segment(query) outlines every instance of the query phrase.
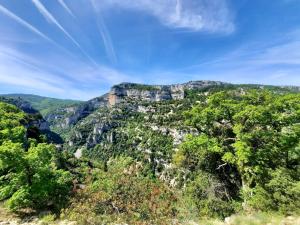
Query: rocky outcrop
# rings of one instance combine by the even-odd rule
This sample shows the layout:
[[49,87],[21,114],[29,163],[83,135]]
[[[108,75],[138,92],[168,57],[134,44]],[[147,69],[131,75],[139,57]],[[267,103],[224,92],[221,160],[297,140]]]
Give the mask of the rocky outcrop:
[[56,133],[52,131],[51,131],[49,122],[45,119],[43,117],[40,112],[33,107],[32,107],[31,103],[28,102],[19,97],[15,98],[7,97],[0,97],[0,101],[10,104],[14,105],[25,113],[27,114],[27,119],[25,124],[24,125],[27,130],[27,136],[30,137],[38,138],[42,134],[46,136],[48,141],[52,143],[58,144],[62,144],[63,142],[62,138]]
[[175,100],[184,99],[186,90],[191,90],[207,88],[207,87],[220,85],[225,84],[221,82],[207,81],[193,81],[186,83],[182,84],[168,85],[146,85],[130,83],[122,83],[118,85],[113,86],[111,90],[108,95],[108,101],[110,106],[113,106],[119,103],[121,103],[127,100],[138,100],[154,102],[156,101],[171,100]]
[[161,132],[162,134],[166,135],[170,135],[173,139],[173,143],[175,147],[179,145],[183,142],[185,137],[188,135],[197,135],[200,133],[195,129],[191,128],[187,129],[183,129],[177,128],[178,129],[166,127],[160,127],[156,125],[152,125],[151,128],[152,130]]
[[44,131],[50,131],[49,123],[43,118],[39,118],[39,119],[34,120],[29,123],[29,126],[37,127],[39,130],[43,132]]
[[202,89],[209,87],[222,85],[226,84],[221,82],[207,81],[193,81],[182,84],[166,85],[147,85],[131,83],[122,83],[118,85],[113,86],[109,92],[104,95],[71,107],[67,107],[56,111],[52,113],[47,115],[46,119],[54,130],[62,134],[75,125],[80,121],[88,116],[100,108],[108,107],[112,107],[118,104],[125,103],[129,101],[141,102],[139,101],[157,102],[167,100],[175,100],[184,99],[187,90],[191,90]]
[[77,122],[86,117],[99,108],[108,106],[109,105],[108,100],[108,94],[104,95],[90,100],[86,102],[84,102],[75,106],[60,109],[48,115],[47,114],[46,120],[50,122],[51,126],[56,129],[69,129],[71,126],[76,124]]

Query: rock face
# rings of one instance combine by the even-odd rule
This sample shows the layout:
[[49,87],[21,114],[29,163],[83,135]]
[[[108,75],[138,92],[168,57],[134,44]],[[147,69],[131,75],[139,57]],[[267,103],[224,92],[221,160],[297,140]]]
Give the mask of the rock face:
[[39,118],[39,119],[33,121],[28,125],[35,127],[37,127],[39,130],[44,131],[50,131],[49,123],[43,118]]
[[[145,85],[130,83],[123,83],[113,86],[109,93],[101,97],[89,101],[76,108],[72,108],[66,109],[70,115],[63,119],[62,123],[64,127],[71,126],[68,136],[65,141],[69,148],[71,147],[72,151],[78,153],[78,149],[93,149],[96,145],[101,144],[104,148],[108,146],[117,145],[114,140],[119,140],[119,142],[126,142],[128,132],[134,133],[141,128],[135,127],[129,127],[137,121],[146,130],[152,130],[157,133],[167,136],[172,137],[174,146],[178,146],[183,140],[186,135],[196,133],[196,131],[184,126],[180,121],[181,117],[180,108],[183,107],[179,101],[187,97],[186,90],[198,90],[223,85],[225,83],[208,81],[195,81],[182,84],[172,85]],[[141,136],[136,142],[143,140]],[[156,102],[162,102],[156,106]],[[165,100],[175,100],[171,102]]]
[[64,108],[47,116],[45,119],[50,123],[52,128],[55,128],[55,130],[66,130],[73,126],[79,121],[83,119],[95,111],[100,108],[107,107],[112,107],[118,104],[126,102],[131,100],[136,101],[142,101],[157,102],[167,100],[174,100],[185,99],[185,90],[192,90],[201,89],[213,86],[223,85],[226,83],[211,81],[193,81],[182,84],[168,85],[147,85],[131,83],[122,83],[118,85],[113,86],[110,91],[102,96],[93,99],[75,106]]
[[84,102],[76,106],[69,107],[57,110],[51,114],[48,115],[45,119],[51,124],[52,128],[59,129],[67,129],[74,125],[80,120],[86,117],[99,108],[108,106],[109,105],[108,100],[108,94],[104,95],[90,100],[86,102]]
[[119,103],[121,103],[127,100],[137,100],[155,102],[153,101],[173,100],[177,100],[185,98],[185,91],[187,90],[202,89],[207,87],[220,85],[225,84],[221,82],[207,81],[192,81],[187,83],[182,84],[168,85],[145,85],[130,83],[122,83],[118,85],[113,86],[111,90],[108,95],[108,101],[110,106],[113,106]]

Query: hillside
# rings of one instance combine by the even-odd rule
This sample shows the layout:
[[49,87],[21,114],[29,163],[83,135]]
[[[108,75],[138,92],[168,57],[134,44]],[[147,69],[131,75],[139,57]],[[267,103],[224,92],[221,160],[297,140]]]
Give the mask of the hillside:
[[[52,147],[43,144],[52,142],[34,135],[35,142],[27,135],[18,137],[18,131],[13,129],[14,120],[18,117],[17,126],[27,129],[33,126],[40,130],[36,123],[28,122],[29,115],[39,115],[38,111],[30,112],[34,107],[20,97],[1,99],[5,102],[1,106],[5,118],[0,117],[0,130],[3,135],[0,155],[8,158],[21,152],[8,147],[10,142],[15,143],[15,137],[8,136],[9,130],[14,130],[18,144],[24,142],[24,161],[29,163],[36,175],[27,170],[25,165],[17,172],[34,178],[39,186],[30,180],[21,178],[17,183],[7,181],[7,177],[12,176],[10,167],[0,166],[0,197],[17,214],[30,207],[37,215],[40,209],[49,210],[51,219],[75,221],[79,224],[114,224],[118,223],[137,224],[202,224],[201,221],[223,220],[231,216],[240,222],[244,217],[232,215],[239,214],[255,214],[262,211],[267,214],[257,214],[257,224],[273,223],[271,214],[275,213],[274,224],[279,224],[286,217],[292,215],[292,221],[298,221],[300,196],[299,181],[300,141],[300,93],[298,87],[283,87],[256,85],[239,85],[210,81],[194,81],[183,84],[169,85],[149,85],[126,83],[113,86],[108,93],[85,102],[68,102],[56,107],[42,108],[48,112],[43,119],[48,123],[50,131],[60,136],[63,140],[56,148],[55,156],[48,156],[44,150]],[[28,155],[36,152],[45,158],[36,171]],[[17,192],[18,182],[28,188],[29,194]],[[57,204],[50,199],[53,193],[57,195]],[[16,105],[23,113],[12,107],[8,104]],[[42,175],[51,168],[54,173]],[[5,160],[0,157],[0,165],[4,165]],[[38,194],[47,196],[46,200],[41,198]],[[48,166],[47,162],[51,157],[52,163]],[[244,216],[250,221],[252,216]],[[46,180],[51,177],[51,184]],[[59,194],[62,189],[64,196]]]
[[77,100],[59,99],[52,98],[39,96],[35,95],[25,94],[7,94],[1,96],[8,97],[15,99],[19,98],[31,104],[32,107],[37,110],[44,116],[48,115],[50,113],[55,110],[73,105],[75,105],[81,102]]
[[111,142],[118,144],[124,142],[116,138],[127,138],[121,137],[124,133],[129,134],[126,130],[138,127],[142,136],[149,130],[159,135],[163,134],[170,136],[175,146],[180,144],[187,134],[196,132],[194,128],[184,125],[185,118],[183,116],[183,112],[190,109],[201,100],[205,99],[211,94],[219,91],[232,90],[239,90],[246,91],[251,89],[260,90],[268,90],[277,93],[295,93],[299,92],[299,87],[285,87],[254,85],[235,85],[226,83],[210,81],[194,81],[183,84],[169,85],[146,85],[130,83],[123,83],[112,87],[110,91],[102,96],[77,105],[56,110],[51,115],[46,118],[54,130],[65,138],[67,148],[74,151],[85,148],[88,149],[94,149],[99,144],[104,146]]

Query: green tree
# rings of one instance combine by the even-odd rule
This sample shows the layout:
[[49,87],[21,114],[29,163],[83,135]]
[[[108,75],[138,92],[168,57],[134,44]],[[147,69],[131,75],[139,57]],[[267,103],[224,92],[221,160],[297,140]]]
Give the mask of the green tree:
[[23,208],[28,208],[39,209],[51,207],[55,210],[59,209],[65,203],[70,192],[70,188],[72,183],[72,177],[70,173],[64,170],[58,169],[56,159],[55,146],[44,144],[39,144],[35,146],[31,146],[27,152],[23,149],[20,143],[4,142],[0,147],[0,169],[1,173],[0,182],[0,200],[7,200],[7,204],[10,209],[16,211]]
[[[175,156],[175,161],[192,173],[191,180],[196,180],[197,174],[203,171],[208,172],[231,190],[241,190],[244,207],[258,205],[258,201],[262,203],[263,197],[266,193],[271,196],[269,205],[278,204],[278,207],[269,207],[269,209],[284,209],[285,201],[276,200],[277,193],[281,193],[287,201],[295,202],[299,178],[298,174],[300,154],[299,149],[300,131],[300,94],[277,93],[263,90],[245,90],[241,89],[217,92],[208,97],[207,101],[203,101],[185,114],[187,124],[196,128],[202,134],[197,137],[188,137],[186,141]],[[289,181],[286,186],[280,184],[278,175],[284,168],[284,177]],[[232,199],[240,199],[236,192],[229,192]],[[289,194],[294,189],[293,195]],[[287,212],[287,206],[283,211]]]
[[5,200],[7,205],[11,210],[16,211],[25,208],[39,209],[46,208],[50,208],[57,210],[65,203],[70,193],[70,189],[72,184],[72,177],[70,173],[59,168],[58,164],[59,158],[59,154],[54,145],[50,145],[45,143],[38,143],[38,140],[32,139],[27,139],[28,116],[14,106],[0,102],[0,200]]
[[22,143],[26,142],[26,130],[24,126],[23,126],[26,122],[26,114],[24,113],[16,107],[12,105],[1,102],[0,103],[0,144],[1,144],[6,140],[10,140],[13,142],[18,142]]

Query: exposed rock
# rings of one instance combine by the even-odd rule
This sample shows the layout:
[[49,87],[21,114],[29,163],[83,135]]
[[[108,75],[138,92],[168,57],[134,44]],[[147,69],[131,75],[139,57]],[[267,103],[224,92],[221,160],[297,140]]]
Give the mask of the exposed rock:
[[108,106],[108,94],[103,95],[103,96],[92,99],[86,102],[84,102],[75,106],[63,108],[56,111],[52,113],[47,115],[46,120],[50,123],[52,128],[57,129],[61,129],[65,130],[68,129],[82,119],[86,117],[99,108]]
[[39,130],[44,131],[50,131],[49,123],[43,118],[38,118],[40,119],[34,120],[31,122],[30,122],[29,126],[33,126],[38,128]]
[[151,126],[151,129],[155,131],[159,131],[163,134],[172,136],[174,145],[178,145],[183,142],[184,138],[189,134],[196,135],[198,134],[198,131],[194,129],[178,129],[165,127]]
[[84,149],[81,148],[77,149],[77,150],[74,154],[74,156],[78,159],[82,157],[82,150]]
[[138,100],[147,101],[151,101],[176,100],[183,99],[185,96],[185,91],[187,90],[202,89],[211,86],[215,86],[225,84],[221,82],[205,81],[193,81],[186,83],[182,84],[168,85],[145,85],[130,83],[122,83],[118,85],[113,86],[109,94],[108,100],[111,107],[122,102],[126,101],[126,99]]
[[[52,113],[47,115],[46,120],[50,123],[50,127],[57,131],[62,133],[66,131],[83,119],[95,111],[100,108],[107,107],[111,107],[117,104],[123,103],[131,100],[136,101],[157,102],[167,100],[175,100],[184,99],[186,90],[190,90],[201,89],[212,86],[224,85],[225,83],[220,82],[208,81],[192,81],[187,83],[182,84],[168,85],[146,85],[131,83],[122,83],[118,85],[113,86],[109,92],[100,97],[95,98],[86,102],[84,102],[75,106],[63,108],[56,111]],[[141,108],[140,106],[139,111],[142,112],[152,111],[156,109],[150,108]]]
[[[66,127],[71,126],[71,130],[66,141],[76,155],[81,155],[81,149],[85,147],[89,153],[96,145],[100,145],[103,149],[112,144],[113,146],[115,141],[122,137],[122,132],[130,132],[124,126],[128,120],[133,122],[137,119],[142,117],[144,122],[144,129],[151,129],[164,135],[173,137],[174,150],[176,150],[178,145],[183,141],[186,135],[191,134],[196,134],[197,131],[183,125],[176,121],[178,116],[175,111],[183,105],[177,103],[185,97],[185,91],[224,84],[220,82],[198,81],[196,82],[189,82],[184,84],[172,85],[144,85],[128,83],[124,83],[114,86],[108,94],[79,105],[77,108],[69,108],[64,110],[69,114],[64,119],[64,123]],[[170,100],[175,100],[179,100],[174,104],[169,102],[164,105],[164,103],[157,105],[151,104],[159,101]],[[170,126],[169,122],[163,124],[164,119],[169,120],[174,122],[174,126]],[[167,162],[157,162],[161,165],[167,165]],[[148,149],[140,149],[146,153]],[[137,145],[137,150],[141,147]]]

